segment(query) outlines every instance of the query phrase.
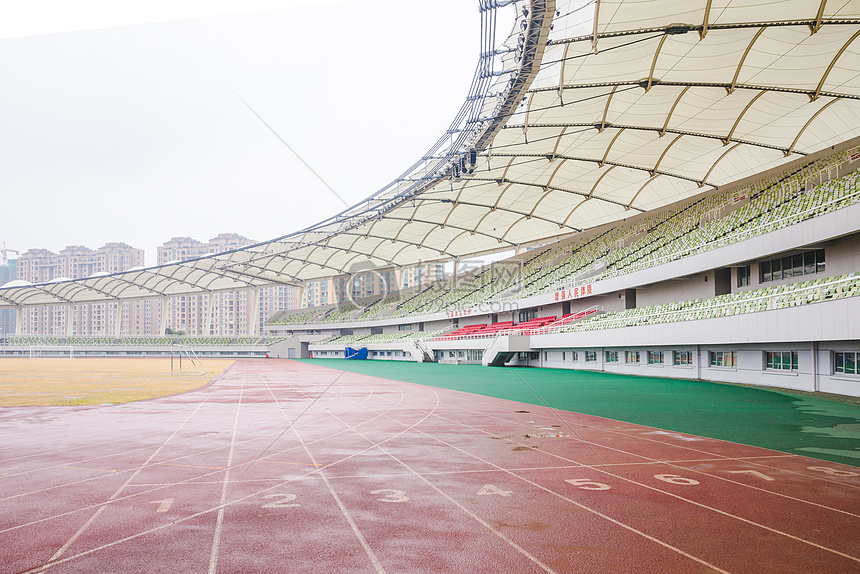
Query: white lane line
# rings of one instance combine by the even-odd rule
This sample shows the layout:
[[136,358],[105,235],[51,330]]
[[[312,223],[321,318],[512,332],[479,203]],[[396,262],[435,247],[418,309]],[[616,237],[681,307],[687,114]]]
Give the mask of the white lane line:
[[[378,574],[386,574],[383,567],[361,531],[332,485],[321,471],[319,475],[323,481],[351,529],[359,542],[372,565]],[[296,437],[300,442],[312,464],[316,466],[320,466],[301,436],[293,425],[285,410],[281,407],[280,403],[268,384],[264,380],[264,384],[284,417],[285,421]],[[214,574],[211,570],[209,574]]]
[[[791,539],[849,559],[856,562],[860,562],[860,558],[855,557],[836,550],[756,522],[681,496],[616,474],[610,471],[601,468],[585,465],[581,466],[615,478],[668,496],[713,512]],[[496,465],[443,440],[418,430],[422,434],[467,454],[492,466]],[[510,474],[552,493],[552,491],[515,474]],[[544,451],[543,453],[566,461],[565,457]],[[571,501],[584,509],[591,510],[577,502]],[[558,494],[559,497],[569,500],[562,495]]]
[[[93,515],[72,536],[63,546],[61,546],[49,560],[49,562],[53,561],[60,557],[89,527],[98,517],[103,512],[106,507],[105,505],[99,507]],[[40,570],[43,571],[49,567],[45,566]]]
[[[722,569],[717,566],[684,551],[668,543],[598,511],[582,504],[563,495],[509,471],[504,471],[512,476],[546,492],[564,500],[584,510],[649,540],[657,544],[673,551],[685,557],[723,574],[731,574],[727,571]],[[500,470],[505,470],[493,463],[483,459],[460,448],[450,444],[443,440],[418,430],[422,434],[430,438],[466,454],[476,459],[492,466],[496,467]]]
[[[147,451],[150,447],[141,447],[134,449],[126,449],[109,454],[84,459],[76,460],[62,464],[53,464],[14,473],[9,477],[18,477],[40,472],[50,471],[72,465],[88,464],[98,461],[131,455],[141,451]],[[159,431],[142,435],[136,435],[128,436],[118,441],[125,445],[132,441],[136,441],[142,438],[152,435],[164,435],[164,431]],[[200,437],[191,437],[178,442],[191,441],[197,440]],[[51,452],[49,453],[43,453],[39,455],[47,457],[57,453]],[[100,443],[92,447],[104,446]],[[0,500],[6,500],[11,497],[7,497]]]
[[[556,574],[554,570],[504,534],[485,521],[476,514],[437,487],[421,474],[416,471],[403,461],[380,446],[379,450],[406,469],[413,476],[417,477],[443,497],[502,540],[516,551],[546,572]],[[375,441],[360,431],[356,430],[354,432],[373,445]],[[332,415],[339,420],[341,420],[336,415]],[[405,426],[407,423],[400,423]]]
[[[753,521],[680,496],[673,493],[656,488],[615,474],[596,465],[588,465],[582,464],[557,454],[545,451],[541,451],[542,453],[571,463],[580,464],[584,468],[590,468],[596,471],[653,491],[659,492],[689,503],[726,516],[772,532],[818,548],[841,556],[860,563],[860,559],[831,548],[826,547],[813,542],[767,526]],[[416,429],[418,432],[452,448],[454,448],[476,459],[491,465],[502,470],[502,468],[467,451],[431,435],[420,430]],[[489,436],[495,436],[494,434],[461,422],[447,418],[441,415],[435,415],[439,418],[461,426],[482,432]],[[600,513],[582,505],[574,501],[570,501],[582,508],[604,516]],[[554,492],[539,485],[532,483],[539,487],[567,500],[563,495]],[[608,517],[606,518],[622,526],[635,530],[635,529]],[[620,452],[626,452],[621,450],[610,447],[605,447],[596,443],[590,443],[592,444]],[[675,549],[679,552],[692,558],[697,561],[701,560],[685,553],[679,549]],[[511,472],[510,474],[520,479],[530,483],[532,482]],[[763,489],[759,489],[769,494],[777,494]],[[719,455],[711,454],[711,456],[721,456],[722,459],[729,458]],[[658,542],[671,548],[671,546],[661,541]],[[648,458],[641,455],[633,455],[642,458]],[[508,421],[513,424],[518,424],[513,421]],[[647,538],[649,535],[642,533]],[[473,412],[473,414],[481,414],[479,413]],[[512,440],[511,442],[520,444]],[[655,537],[654,541],[659,541]],[[586,443],[583,439],[581,442]],[[740,483],[743,486],[747,486]]]
[[381,447],[380,450],[389,456],[438,493],[488,530],[500,538],[522,555],[546,572],[555,574],[555,570],[543,562],[514,541],[485,521],[476,514],[439,488],[422,475],[413,469],[407,464]]
[[96,469],[86,468],[67,466],[61,466],[57,468],[67,469],[78,470],[98,472],[114,473],[118,472],[114,469],[110,470],[104,469]]
[[[592,425],[574,421],[563,421],[567,424],[620,436],[630,440],[651,442],[680,449],[729,460],[761,458],[796,458],[800,455],[782,453],[761,447],[754,447],[764,450],[769,450],[778,454],[771,455],[747,457],[733,457],[662,440],[644,436],[638,424],[628,429],[620,430]],[[829,479],[821,475],[807,474],[801,471],[796,471],[767,465],[763,463],[754,463],[764,468],[791,473],[812,480],[839,485],[851,489],[860,489],[859,485]],[[519,421],[512,420],[483,411],[474,411],[458,405],[448,405],[454,408],[470,413],[516,425],[528,429],[532,428]],[[716,442],[729,443],[731,442],[720,439],[710,439]],[[625,422],[603,417],[598,417],[613,422]],[[575,416],[581,413],[569,413]],[[596,415],[584,415],[592,418]],[[636,456],[641,456],[634,453],[627,453]],[[634,423],[624,423],[632,425]]]
[[[612,465],[603,463],[597,464],[576,463],[597,470],[611,466],[618,466],[630,464],[661,463],[708,476],[727,482],[768,493],[772,495],[807,504],[851,516],[859,516],[848,511],[784,494],[774,491],[731,480],[731,479],[684,467],[680,465],[686,462],[698,462],[698,460],[682,461],[663,461],[640,454],[590,441],[579,439],[583,444],[595,446],[636,457],[644,460],[631,463],[619,463]],[[789,458],[797,456],[790,454],[781,454],[744,457],[732,457],[677,445],[669,445],[710,455],[716,462],[729,461],[743,461],[775,470],[782,470],[777,467],[771,467],[754,459]],[[495,436],[483,429],[438,415],[445,420],[488,435]],[[664,445],[662,441],[645,438],[635,435],[628,435],[621,433],[624,437],[635,438]],[[569,458],[554,454],[550,451],[542,450],[543,453],[566,461],[577,462]],[[849,487],[857,488],[852,485],[824,479],[824,481]],[[482,414],[462,408],[460,409],[472,414]],[[505,439],[517,444],[523,444],[513,439]],[[793,473],[807,478],[807,475],[797,472]],[[507,421],[513,424],[519,424],[514,421]]]
[[[685,463],[703,462],[694,460],[686,461],[664,461],[629,452],[615,447],[606,446],[599,443],[587,441],[582,438],[582,442],[609,450],[646,459],[632,464],[660,464],[706,476],[725,482],[778,497],[818,507],[827,510],[848,515],[860,519],[860,515],[841,509],[800,498],[741,482],[726,477],[684,466]],[[608,472],[601,469],[610,466],[618,466],[630,464],[625,462],[620,465],[598,464],[594,465],[582,463],[582,467],[591,468],[603,472]],[[743,459],[720,458],[711,460],[717,462],[724,462],[736,460],[747,461]],[[547,451],[541,451],[546,455],[557,456]],[[757,472],[755,471],[727,471],[736,473],[747,472]],[[796,455],[784,455],[791,458]],[[564,456],[561,460],[567,460]],[[774,480],[768,477],[767,480]],[[766,458],[776,458],[772,456]]]
[[378,574],[385,574],[385,571],[379,560],[355,522],[348,510],[327,478],[321,474],[320,476],[333,497],[350,527],[372,564]]
[[192,412],[150,456],[145,463],[130,476],[126,480],[105,502],[100,505],[92,517],[48,560],[48,563],[35,571],[43,571],[50,567],[57,560],[58,560],[77,538],[81,536],[104,510],[108,504],[115,500],[120,494],[134,479],[139,474],[141,470],[147,466],[181,429],[199,410],[214,393],[214,389]]
[[208,569],[209,574],[214,574],[217,570],[217,563],[219,554],[224,518],[225,508],[224,504],[226,500],[229,483],[230,471],[232,464],[235,447],[242,404],[242,399],[245,387],[245,371],[243,371],[238,400],[227,461],[227,468],[224,475],[220,500],[220,507],[217,514],[214,534]]
[[[113,503],[148,494],[173,486],[202,483],[199,479],[220,473],[216,471],[209,473],[205,473],[179,481],[115,499],[109,502]],[[57,519],[98,507],[105,503],[101,503],[87,506],[0,530],[0,534]],[[352,427],[306,442],[308,445],[327,440],[350,431]],[[177,457],[169,460],[180,460],[201,454],[206,454],[223,449],[223,446],[207,450]],[[259,440],[268,440],[269,437],[280,433],[272,433],[237,443],[241,445]],[[294,446],[279,452],[270,453],[272,456],[290,454],[301,446]],[[12,496],[6,499],[31,494],[35,494],[51,490],[58,487],[49,487],[41,490]],[[328,465],[330,466],[343,462],[366,451],[362,451],[345,457]],[[60,486],[68,486],[99,479],[104,475],[62,485]],[[361,425],[369,424],[383,415],[378,415],[359,424]],[[293,480],[299,480],[304,477],[297,477],[281,483],[277,486],[288,484]],[[128,472],[132,470],[141,470],[145,466],[141,466],[134,469],[130,469],[121,472]],[[233,468],[237,468],[248,463],[242,463]],[[257,494],[264,492],[270,489],[264,489]],[[304,476],[315,473],[311,471]],[[297,425],[298,428],[303,428],[303,425]]]
[[[62,454],[67,455],[74,451],[97,448],[117,443],[121,445],[126,444],[130,440],[137,439],[155,434],[163,434],[163,431],[154,431],[139,435],[133,435],[114,440],[81,445],[79,446],[69,446],[49,451],[33,453],[4,459],[0,459],[0,465],[6,464],[13,461],[20,461],[24,459],[38,457],[49,457],[52,455]],[[83,442],[86,437],[81,435],[78,429],[68,429],[74,432],[76,440]],[[28,444],[35,442],[38,444],[38,439],[30,435],[26,435]],[[22,445],[16,443],[15,450],[21,450]],[[51,432],[55,437],[58,429],[53,429]],[[134,427],[140,427],[144,425],[134,425]],[[147,426],[153,424],[148,421]]]
[[[490,466],[494,467],[497,471],[501,471],[571,503],[583,509],[647,539],[703,565],[723,574],[731,574],[724,570],[659,539],[590,508],[519,476],[513,472],[442,440],[416,428],[415,431],[433,440],[440,442]],[[548,572],[553,572],[550,568],[524,549],[495,529],[434,485],[426,478],[393,455],[386,452],[389,456],[407,469],[480,523],[502,538],[518,551]],[[571,461],[578,468],[585,466]],[[438,397],[437,393],[431,389],[432,393]],[[470,427],[461,423],[456,423],[462,426]],[[446,420],[450,419],[436,415]],[[386,451],[380,446],[380,450]]]
[[[357,451],[318,469],[310,470],[301,476],[288,479],[233,500],[222,505],[226,507],[249,500],[304,478],[317,476],[321,471],[335,466],[372,450],[378,446],[397,438],[404,433],[425,421],[439,408],[438,395],[433,393],[436,397],[436,402],[431,410],[413,425],[371,446]],[[75,555],[62,558],[45,566],[52,566],[65,563],[115,546],[134,539],[175,526],[219,510],[221,506],[215,506],[178,519],[170,523],[158,526],[82,551]],[[392,412],[403,400],[403,393],[401,385],[393,387],[401,393],[401,399],[385,412]],[[350,430],[370,423],[384,415],[379,415],[353,426]],[[124,497],[129,498],[150,493],[167,487],[161,487]],[[22,574],[30,574],[41,571],[43,567],[38,567]],[[181,481],[170,486],[192,482],[196,478],[192,478]],[[340,431],[329,436],[335,436],[347,431]],[[216,474],[212,472],[201,475],[201,477]],[[35,522],[41,522],[45,519]]]

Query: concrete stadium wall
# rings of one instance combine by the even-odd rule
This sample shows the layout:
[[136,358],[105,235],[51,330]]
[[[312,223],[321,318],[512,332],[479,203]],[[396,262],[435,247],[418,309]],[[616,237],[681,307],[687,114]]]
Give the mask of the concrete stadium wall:
[[[643,346],[572,348],[541,351],[538,359],[527,362],[533,367],[602,371],[628,375],[714,381],[816,392],[823,392],[860,397],[860,376],[843,375],[834,371],[833,353],[848,351],[860,352],[860,341],[840,341],[821,343],[806,342],[795,343],[774,343],[763,345],[738,344],[733,345],[685,346]],[[769,351],[798,351],[798,371],[766,369],[765,354]],[[717,351],[737,351],[737,366],[729,367],[710,366],[710,353]],[[673,365],[673,352],[688,351],[692,353],[693,363],[689,365]],[[648,364],[648,351],[663,352],[663,364]],[[638,351],[641,360],[637,363],[626,363],[625,351]],[[617,350],[619,361],[615,363],[605,363],[605,351]],[[585,362],[585,351],[595,351],[599,359],[595,362]],[[573,360],[575,352],[578,360]],[[816,357],[813,362],[813,349]]]

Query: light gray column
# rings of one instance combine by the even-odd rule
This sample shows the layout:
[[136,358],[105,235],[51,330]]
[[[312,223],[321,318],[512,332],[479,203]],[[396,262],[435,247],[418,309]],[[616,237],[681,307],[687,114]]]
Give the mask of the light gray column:
[[818,363],[818,354],[819,346],[817,341],[813,341],[812,344],[811,354],[812,360],[811,359],[812,379],[812,390],[817,393],[820,389],[819,386]]
[[256,288],[252,290],[252,303],[251,307],[252,311],[251,315],[249,319],[250,322],[248,326],[248,336],[258,336],[259,317],[260,305],[260,288]]
[[162,313],[160,329],[160,336],[164,337],[166,333],[167,314],[168,308],[168,297],[164,296],[166,297],[162,297]]
[[208,306],[207,310],[203,336],[206,337],[210,336],[211,324],[214,311],[214,305],[215,293],[209,293],[207,298],[208,300]]
[[115,338],[121,338],[122,314],[122,310],[123,304],[122,300],[117,300],[117,307],[115,327]]
[[697,372],[696,379],[701,380],[702,369],[701,364],[702,360],[701,353],[701,348],[699,344],[696,347],[696,374]]
[[75,307],[73,303],[68,303],[66,310],[66,316],[65,335],[67,338],[72,336],[73,334],[74,319]]
[[15,332],[16,336],[23,336],[23,307],[17,307],[16,312],[16,327]]

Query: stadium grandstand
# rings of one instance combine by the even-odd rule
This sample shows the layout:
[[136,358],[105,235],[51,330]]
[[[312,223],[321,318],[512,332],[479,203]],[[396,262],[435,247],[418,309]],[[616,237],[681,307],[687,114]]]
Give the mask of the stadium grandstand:
[[[752,384],[860,396],[860,33],[860,1],[664,0],[480,0],[481,44],[475,76],[458,116],[428,152],[396,179],[360,203],[313,226],[268,241],[196,259],[82,279],[33,284],[14,281],[0,288],[0,308],[123,302],[280,285],[303,286],[310,281],[443,261],[453,271],[447,280],[325,306],[279,313],[269,319],[265,332],[239,338],[178,338],[161,333],[140,337],[73,337],[70,324],[63,335],[38,339],[20,331],[0,341],[0,354],[24,354],[29,347],[70,346],[86,353],[116,355],[170,353],[171,346],[184,345],[219,356],[344,357],[348,349],[366,348],[368,359],[563,368]],[[497,27],[498,10],[517,11],[512,30]],[[464,261],[487,260],[481,268],[465,270]]]

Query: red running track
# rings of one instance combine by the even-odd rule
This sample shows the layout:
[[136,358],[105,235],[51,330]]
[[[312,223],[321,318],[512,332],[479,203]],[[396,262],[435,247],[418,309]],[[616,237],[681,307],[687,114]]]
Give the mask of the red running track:
[[291,361],[240,361],[207,388],[178,396],[117,406],[3,409],[0,423],[0,572],[319,573],[745,572],[860,573],[860,469],[767,450],[535,406],[338,371]]

